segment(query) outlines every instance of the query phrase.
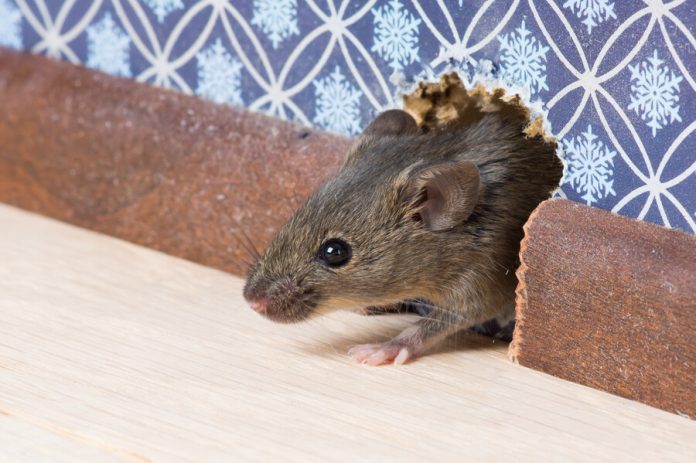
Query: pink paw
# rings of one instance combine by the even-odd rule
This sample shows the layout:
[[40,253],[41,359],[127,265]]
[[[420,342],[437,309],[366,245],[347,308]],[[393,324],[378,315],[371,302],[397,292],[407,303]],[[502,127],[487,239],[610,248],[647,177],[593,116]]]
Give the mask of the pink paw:
[[403,364],[414,356],[412,350],[406,345],[399,343],[388,342],[380,344],[369,344],[357,345],[349,350],[348,354],[360,363],[375,366],[390,363],[397,365]]

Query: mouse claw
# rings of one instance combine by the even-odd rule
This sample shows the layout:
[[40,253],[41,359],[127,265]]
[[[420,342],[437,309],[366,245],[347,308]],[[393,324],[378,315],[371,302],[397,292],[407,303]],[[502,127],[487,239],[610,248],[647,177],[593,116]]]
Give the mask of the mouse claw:
[[402,347],[393,362],[396,365],[401,365],[405,363],[411,356],[410,352],[409,351],[406,347]]
[[383,344],[368,344],[355,346],[348,351],[348,355],[352,357],[360,363],[375,366],[391,363],[398,365],[403,364],[413,356],[408,346],[388,342]]

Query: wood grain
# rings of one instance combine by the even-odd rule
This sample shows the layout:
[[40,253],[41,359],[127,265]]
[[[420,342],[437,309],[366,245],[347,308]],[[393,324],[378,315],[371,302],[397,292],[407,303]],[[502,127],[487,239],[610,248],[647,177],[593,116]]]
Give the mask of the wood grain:
[[241,298],[242,281],[227,274],[134,245],[5,206],[0,208],[0,461],[25,462],[48,461],[198,462],[207,461],[517,461],[694,461],[696,457],[696,423],[656,409],[514,365],[505,358],[506,346],[473,336],[461,336],[442,351],[405,366],[375,368],[354,364],[344,353],[354,343],[387,338],[410,319],[337,314],[296,326],[272,325],[248,309]]
[[563,378],[656,406],[668,411],[696,418],[696,293],[696,236],[619,216],[615,214],[563,200],[553,200],[543,203],[533,213],[525,227],[526,235],[522,243],[517,304],[517,322],[510,354],[519,363]]
[[300,203],[341,165],[350,140],[255,113],[120,78],[43,57],[0,49],[0,201],[241,275],[245,273],[250,254],[248,241],[260,250]]

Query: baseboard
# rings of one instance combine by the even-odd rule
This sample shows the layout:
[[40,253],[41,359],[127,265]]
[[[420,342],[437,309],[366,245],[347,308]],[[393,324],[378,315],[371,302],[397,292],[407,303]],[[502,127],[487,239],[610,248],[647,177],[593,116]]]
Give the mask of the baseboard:
[[568,380],[603,390],[696,419],[696,362],[696,236],[635,220],[565,200],[551,200],[543,203],[536,209],[525,226],[526,236],[522,243],[517,304],[517,322],[509,355],[522,365],[537,369]]
[[30,54],[0,48],[0,201],[240,275],[244,274],[249,257],[247,240],[258,249],[263,248],[276,230],[312,190],[340,166],[350,140],[254,113],[208,101]]

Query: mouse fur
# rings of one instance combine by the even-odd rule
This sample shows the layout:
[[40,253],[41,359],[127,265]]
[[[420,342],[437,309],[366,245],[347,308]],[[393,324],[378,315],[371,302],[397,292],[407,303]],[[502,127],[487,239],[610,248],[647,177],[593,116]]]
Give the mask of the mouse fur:
[[[243,294],[254,308],[272,321],[286,323],[299,322],[316,314],[339,309],[362,311],[368,307],[385,307],[411,300],[426,300],[430,305],[429,313],[387,343],[358,346],[350,351],[358,361],[371,364],[400,363],[417,356],[453,332],[493,319],[508,320],[513,317],[519,244],[523,236],[522,226],[534,208],[557,188],[564,170],[553,143],[523,135],[526,119],[513,114],[491,113],[467,124],[453,123],[441,129],[425,132],[406,111],[392,110],[379,115],[355,141],[341,170],[306,201],[276,235],[261,258],[251,267]],[[317,256],[323,244],[337,238],[350,245],[351,259],[340,268],[331,268]]]

